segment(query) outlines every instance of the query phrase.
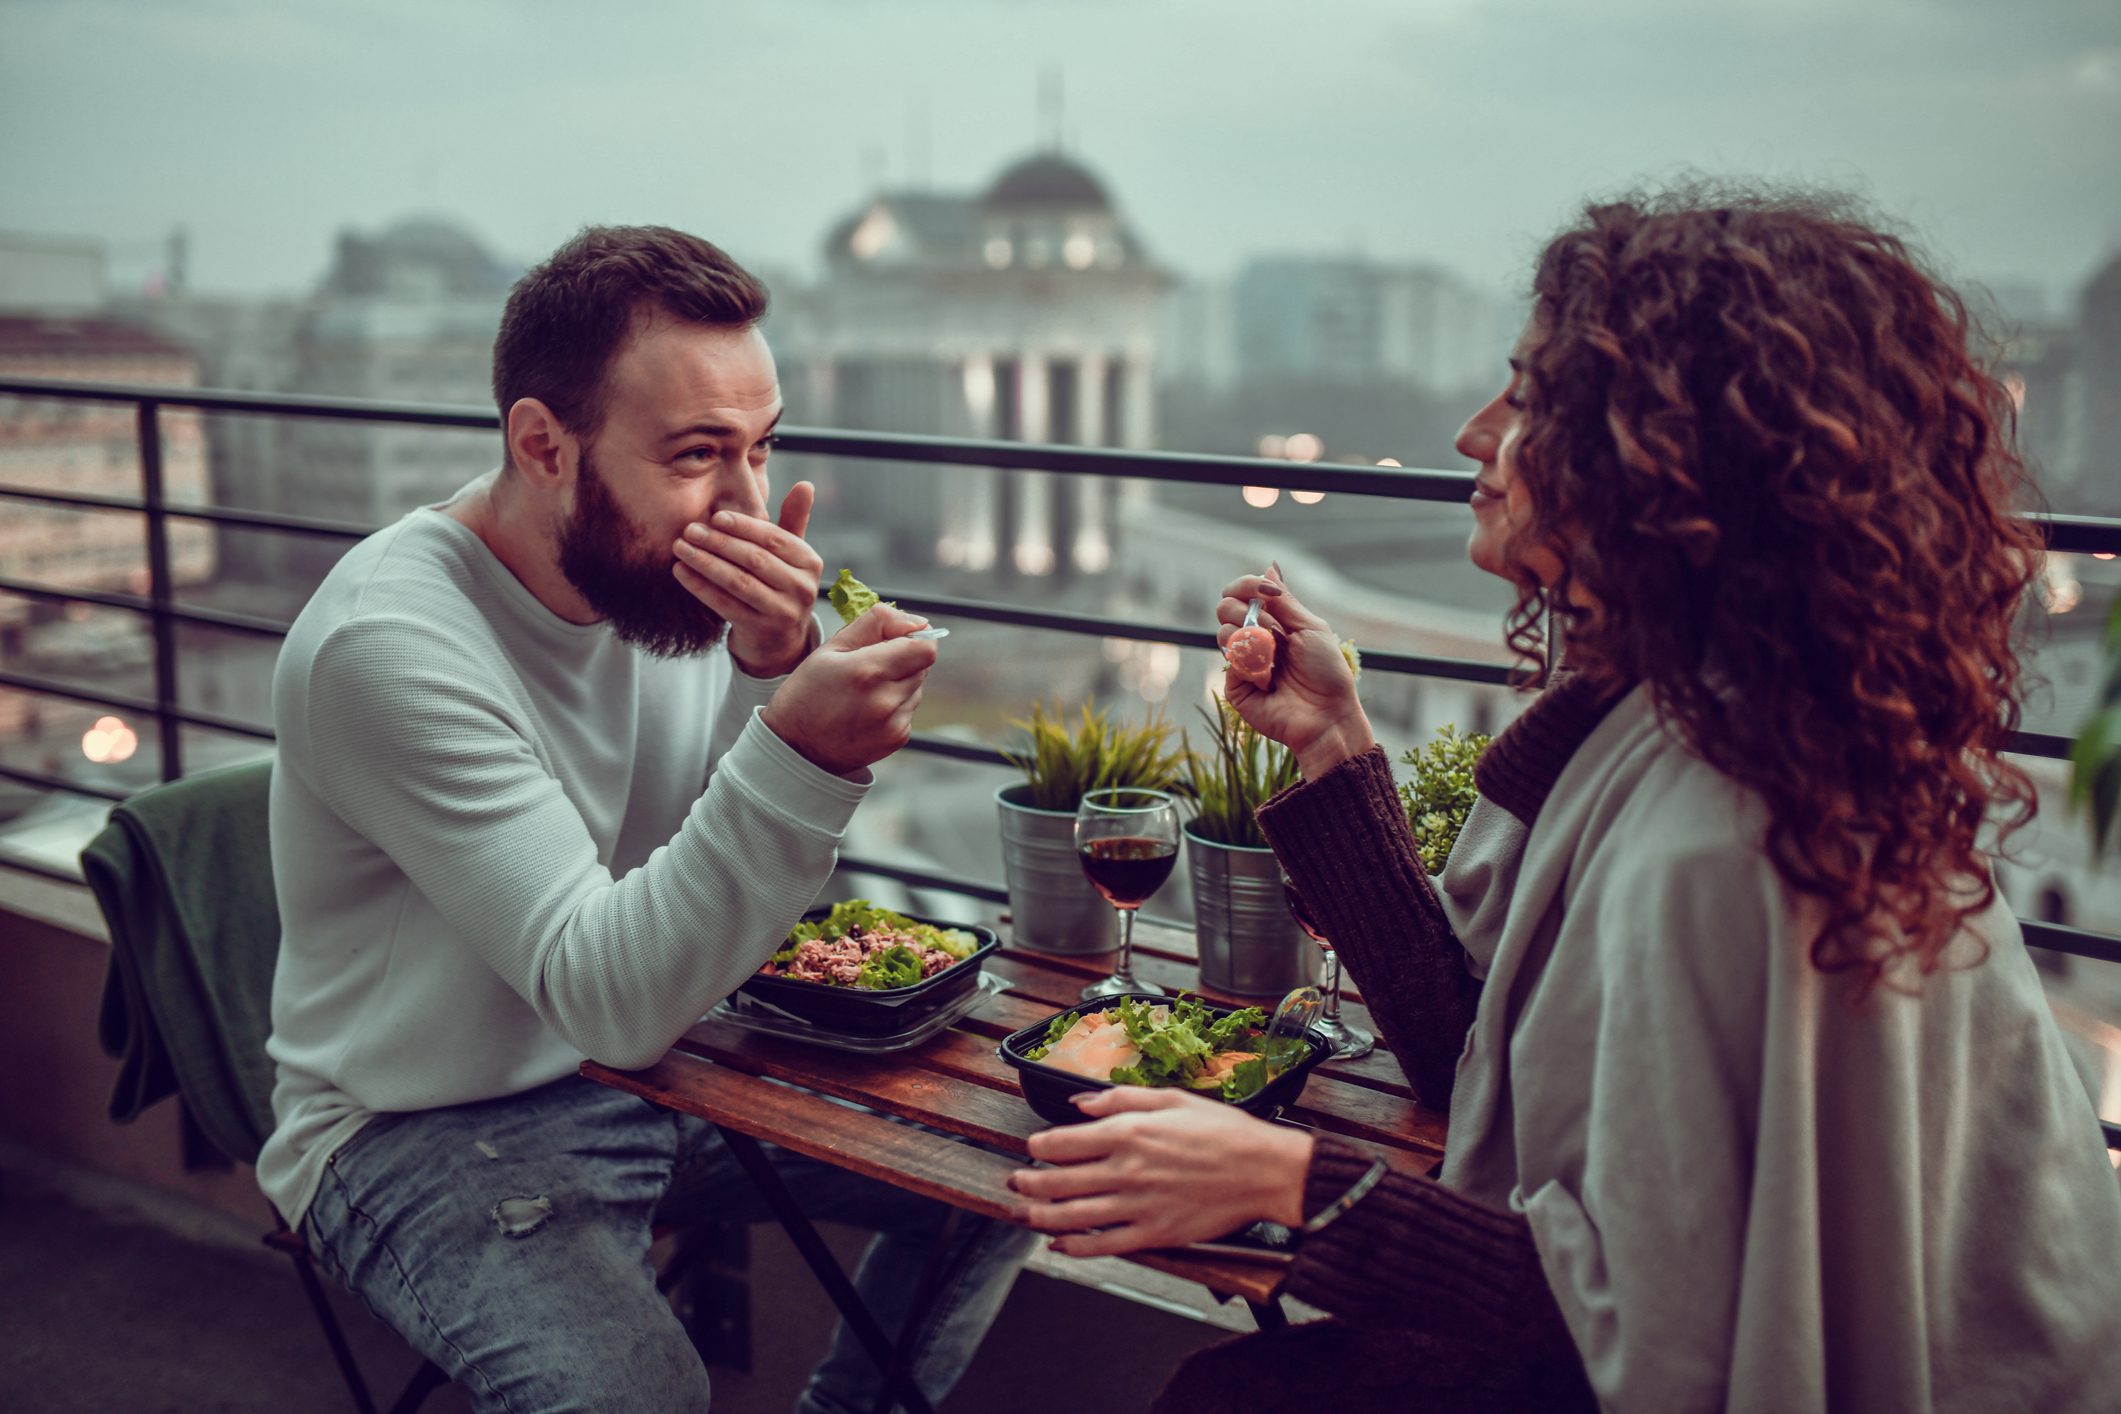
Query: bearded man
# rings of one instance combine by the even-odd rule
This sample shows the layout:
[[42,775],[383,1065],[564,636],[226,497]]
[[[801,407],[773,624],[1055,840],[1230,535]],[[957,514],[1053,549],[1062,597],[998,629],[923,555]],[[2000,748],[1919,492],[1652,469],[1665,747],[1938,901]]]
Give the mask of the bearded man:
[[[332,571],[292,628],[275,671],[271,848],[284,931],[272,1001],[276,1128],[258,1160],[259,1185],[324,1264],[486,1410],[705,1410],[706,1371],[654,1284],[647,1256],[653,1222],[765,1217],[748,1181],[709,1127],[578,1077],[581,1060],[642,1068],[767,959],[827,881],[872,764],[904,745],[936,645],[908,636],[922,621],[881,607],[821,645],[814,616],[821,561],[804,540],[814,489],[797,482],[768,519],[769,456],[782,405],[773,358],[758,328],[768,297],[755,279],[707,241],[665,228],[590,228],[512,290],[494,350],[494,387],[504,426],[504,463],[442,504],[420,509],[357,545]],[[784,1180],[812,1213],[880,1230],[857,1283],[886,1330],[898,1330],[946,1210],[828,1166],[777,1154]],[[913,1376],[939,1400],[1000,1305],[1032,1235],[975,1222],[955,1237],[959,1288],[932,1302]],[[882,1381],[858,1343],[842,1329],[797,1408],[869,1410]]]

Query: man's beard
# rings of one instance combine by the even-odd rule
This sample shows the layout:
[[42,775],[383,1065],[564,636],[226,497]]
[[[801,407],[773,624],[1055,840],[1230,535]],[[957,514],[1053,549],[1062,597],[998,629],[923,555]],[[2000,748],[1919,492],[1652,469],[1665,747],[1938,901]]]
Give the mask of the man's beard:
[[660,658],[702,653],[722,641],[726,621],[695,597],[675,578],[668,553],[638,559],[627,552],[643,538],[641,528],[618,506],[585,445],[579,465],[573,514],[561,527],[558,545],[560,571],[595,613],[603,617],[618,638]]

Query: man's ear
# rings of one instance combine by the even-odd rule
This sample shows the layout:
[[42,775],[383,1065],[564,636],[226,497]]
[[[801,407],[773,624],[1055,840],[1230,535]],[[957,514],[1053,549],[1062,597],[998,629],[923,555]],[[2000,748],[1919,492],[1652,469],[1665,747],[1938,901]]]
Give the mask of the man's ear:
[[510,463],[534,487],[550,490],[571,479],[578,461],[579,443],[547,405],[535,398],[521,398],[510,407],[506,420],[505,443]]

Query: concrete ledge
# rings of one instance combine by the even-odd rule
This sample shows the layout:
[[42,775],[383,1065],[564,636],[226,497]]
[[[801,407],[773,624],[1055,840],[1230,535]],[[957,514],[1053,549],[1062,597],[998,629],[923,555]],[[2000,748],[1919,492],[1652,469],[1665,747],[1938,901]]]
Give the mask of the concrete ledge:
[[96,1037],[97,1015],[110,949],[86,887],[28,878],[17,871],[0,869],[0,1137],[66,1165],[141,1184],[229,1215],[262,1232],[271,1221],[268,1207],[246,1168],[187,1172],[183,1167],[176,1105],[159,1104],[129,1125],[115,1124],[107,1115],[118,1063],[102,1053]]
[[104,919],[87,884],[63,882],[0,863],[0,937],[7,937],[12,931],[7,915],[52,926],[108,945],[108,936]]

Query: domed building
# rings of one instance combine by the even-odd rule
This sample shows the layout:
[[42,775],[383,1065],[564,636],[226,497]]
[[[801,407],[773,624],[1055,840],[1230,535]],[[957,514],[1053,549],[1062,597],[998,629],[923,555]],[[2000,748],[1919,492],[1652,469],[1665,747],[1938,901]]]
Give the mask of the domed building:
[[[824,244],[825,281],[782,304],[772,332],[789,398],[807,421],[868,430],[1138,448],[1154,444],[1154,370],[1158,300],[1167,283],[1098,176],[1068,155],[1046,150],[1011,163],[978,193],[883,192],[833,225]],[[1119,500],[1141,488],[1095,478],[950,469],[899,473],[851,463],[830,477],[839,521],[860,520],[874,528],[876,553],[978,572],[1000,568],[1031,576],[1101,571],[1109,564]]]

